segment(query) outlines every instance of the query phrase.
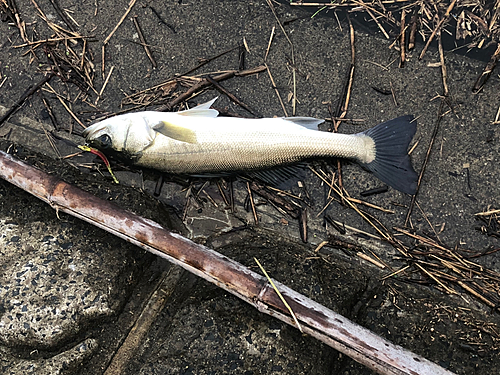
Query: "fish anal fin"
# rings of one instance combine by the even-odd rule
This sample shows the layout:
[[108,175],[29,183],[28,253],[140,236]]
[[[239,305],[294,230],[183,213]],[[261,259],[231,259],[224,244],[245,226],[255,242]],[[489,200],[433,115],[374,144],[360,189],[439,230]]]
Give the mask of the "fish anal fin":
[[165,136],[175,140],[193,144],[197,143],[197,139],[196,135],[194,131],[188,128],[165,121],[162,121],[152,127],[156,132],[160,133]]
[[285,117],[284,120],[289,121],[295,124],[311,130],[318,130],[317,126],[325,121],[323,120],[310,117]]
[[244,173],[243,175],[253,179],[257,179],[271,186],[278,188],[282,188],[286,189],[290,187],[286,186],[289,181],[293,180],[297,180],[298,177],[304,175],[304,171],[307,166],[307,162],[300,162],[295,164],[283,166],[276,167],[268,169],[252,171]]

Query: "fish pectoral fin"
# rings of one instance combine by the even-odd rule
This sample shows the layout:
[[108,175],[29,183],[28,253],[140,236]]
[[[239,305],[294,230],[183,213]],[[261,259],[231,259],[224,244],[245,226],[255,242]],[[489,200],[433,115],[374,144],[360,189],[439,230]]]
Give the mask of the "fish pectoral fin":
[[310,117],[285,117],[284,120],[289,121],[295,124],[311,130],[318,130],[317,126],[325,121],[323,120]]
[[214,102],[219,98],[217,97],[207,102],[187,110],[177,112],[177,114],[184,116],[205,117],[215,118],[220,114],[217,110],[210,108]]
[[193,144],[198,142],[197,141],[196,133],[192,130],[185,127],[181,126],[165,121],[162,121],[157,124],[153,126],[153,130],[165,136],[175,140]]

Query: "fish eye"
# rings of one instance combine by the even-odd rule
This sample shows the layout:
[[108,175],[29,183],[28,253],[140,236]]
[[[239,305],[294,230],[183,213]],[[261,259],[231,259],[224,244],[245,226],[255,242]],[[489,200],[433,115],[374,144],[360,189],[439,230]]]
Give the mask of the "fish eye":
[[100,146],[97,148],[106,149],[112,146],[112,142],[111,138],[108,134],[104,134],[95,139],[95,142]]

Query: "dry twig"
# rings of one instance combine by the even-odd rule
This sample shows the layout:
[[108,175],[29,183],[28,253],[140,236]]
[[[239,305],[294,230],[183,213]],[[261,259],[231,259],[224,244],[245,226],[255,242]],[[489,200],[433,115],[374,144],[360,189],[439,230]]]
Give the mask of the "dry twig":
[[25,91],[18,101],[0,118],[0,128],[4,123],[4,122],[8,120],[10,116],[22,106],[27,99],[41,88],[45,84],[49,82],[54,75],[55,74],[51,73],[44,76],[42,80],[37,84]]
[[446,11],[446,12],[435,27],[426,44],[424,48],[419,56],[419,59],[422,59],[426,52],[436,33],[440,31],[443,25],[448,19],[452,10],[456,4],[457,0],[452,0]]
[[125,12],[122,16],[118,23],[115,26],[108,36],[106,38],[103,43],[103,45],[106,45],[114,34],[118,28],[123,22],[135,4],[137,0],[130,0],[129,4]]
[[137,16],[133,16],[132,19],[142,45],[148,57],[152,64],[154,70],[157,68],[157,64],[147,43],[141,29],[137,19]]

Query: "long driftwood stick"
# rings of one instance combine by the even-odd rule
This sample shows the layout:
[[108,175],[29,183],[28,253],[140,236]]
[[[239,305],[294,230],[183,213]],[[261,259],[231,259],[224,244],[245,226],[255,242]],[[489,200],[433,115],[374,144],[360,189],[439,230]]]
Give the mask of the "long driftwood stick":
[[[213,283],[252,305],[262,312],[275,317],[291,325],[295,324],[288,311],[265,278],[234,261],[212,250],[166,230],[157,223],[124,210],[107,201],[98,198],[59,179],[15,159],[11,156],[0,151],[0,176],[8,181],[51,205],[54,209],[67,213],[97,226],[150,252],[168,260]],[[303,331],[381,374],[400,375],[443,375],[452,373],[421,357],[393,344],[280,283],[275,281],[277,287],[293,310],[302,327]]]

